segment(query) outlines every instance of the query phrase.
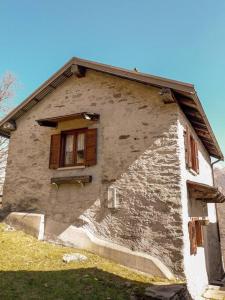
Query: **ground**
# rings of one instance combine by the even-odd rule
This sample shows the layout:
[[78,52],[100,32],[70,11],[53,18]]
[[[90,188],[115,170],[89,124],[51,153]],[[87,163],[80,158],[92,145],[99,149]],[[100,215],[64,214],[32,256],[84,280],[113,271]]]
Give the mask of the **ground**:
[[[62,300],[81,299],[94,300],[98,299],[113,300],[132,299],[132,294],[137,294],[141,295],[146,287],[152,284],[159,284],[164,285],[169,283],[168,281],[158,278],[148,276],[134,271],[98,256],[85,251],[61,246],[39,241],[31,236],[19,231],[9,231],[5,224],[0,224],[0,299],[4,300],[13,299],[47,299]],[[81,262],[64,263],[62,260],[63,254],[78,252],[87,256],[88,260]]]

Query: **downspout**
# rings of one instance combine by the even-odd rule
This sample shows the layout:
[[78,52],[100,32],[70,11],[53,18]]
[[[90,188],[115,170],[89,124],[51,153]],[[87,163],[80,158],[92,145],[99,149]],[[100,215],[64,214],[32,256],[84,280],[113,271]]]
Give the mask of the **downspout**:
[[213,177],[212,175],[213,179],[213,186],[215,186],[215,181],[214,172],[214,168],[213,170],[214,164],[215,164],[223,160],[221,159],[217,159],[217,160],[211,163],[212,171],[212,173]]

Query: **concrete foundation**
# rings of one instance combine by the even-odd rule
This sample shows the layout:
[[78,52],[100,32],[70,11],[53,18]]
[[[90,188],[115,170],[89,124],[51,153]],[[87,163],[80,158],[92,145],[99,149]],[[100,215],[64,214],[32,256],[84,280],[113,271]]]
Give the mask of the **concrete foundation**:
[[43,240],[44,236],[44,215],[42,214],[29,213],[15,212],[11,212],[4,220],[4,222],[17,229],[22,230],[25,232],[34,236],[40,240]]
[[87,230],[83,228],[78,228],[71,225],[62,233],[58,237],[58,239],[67,245],[76,247],[86,249],[101,256],[112,260],[116,262],[131,268],[156,276],[163,278],[170,279],[170,280],[175,279],[174,275],[170,271],[160,260],[149,255],[140,252],[134,251],[116,244],[106,241],[100,239],[95,237]]

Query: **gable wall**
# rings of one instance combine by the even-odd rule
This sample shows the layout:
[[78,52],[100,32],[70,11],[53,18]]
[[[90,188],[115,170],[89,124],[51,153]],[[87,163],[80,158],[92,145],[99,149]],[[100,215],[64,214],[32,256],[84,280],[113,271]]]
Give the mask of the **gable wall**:
[[[182,230],[180,192],[180,172],[178,150],[178,133],[177,126],[178,110],[175,104],[166,105],[161,101],[158,89],[92,71],[88,71],[84,78],[78,79],[74,77],[69,79],[59,88],[43,100],[17,122],[17,129],[12,135],[10,142],[8,162],[4,192],[3,205],[17,211],[34,211],[44,213],[46,217],[46,235],[57,236],[71,224],[78,226],[83,226],[98,237],[123,245],[131,249],[147,253],[159,258],[176,274],[183,275],[182,253]],[[100,114],[100,122],[91,125],[98,128],[98,162],[96,166],[83,169],[71,170],[52,170],[48,169],[49,159],[50,135],[58,131],[45,127],[41,127],[34,121],[38,119],[74,113],[87,111]],[[93,182],[83,187],[72,185],[61,185],[58,190],[50,184],[50,178],[54,176],[83,175],[93,175]],[[115,210],[107,208],[107,188],[112,185],[118,188],[120,195],[120,207]],[[60,125],[68,128],[73,125],[67,123]]]

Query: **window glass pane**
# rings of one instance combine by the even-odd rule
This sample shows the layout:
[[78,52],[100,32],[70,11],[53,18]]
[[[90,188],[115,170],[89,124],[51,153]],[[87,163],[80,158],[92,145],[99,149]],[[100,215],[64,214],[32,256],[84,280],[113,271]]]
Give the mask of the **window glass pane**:
[[77,136],[77,162],[78,164],[83,163],[84,163],[84,159],[85,159],[84,155],[85,145],[85,134],[83,133],[79,133]]
[[65,165],[70,165],[74,164],[73,152],[74,136],[72,135],[66,135],[65,146]]

